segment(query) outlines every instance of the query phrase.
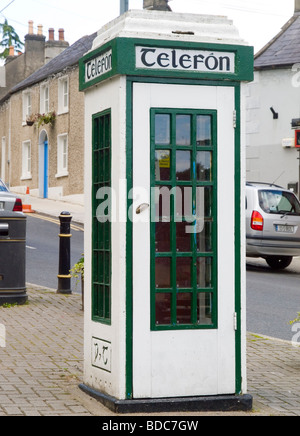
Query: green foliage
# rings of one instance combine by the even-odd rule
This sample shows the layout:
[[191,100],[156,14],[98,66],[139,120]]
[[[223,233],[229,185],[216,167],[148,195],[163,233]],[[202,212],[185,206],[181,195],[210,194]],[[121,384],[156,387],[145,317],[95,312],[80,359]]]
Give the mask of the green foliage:
[[37,126],[40,127],[40,126],[48,124],[53,125],[56,119],[56,113],[57,112],[53,111],[51,112],[50,112],[42,114],[32,114],[28,116],[27,115],[26,122],[30,125],[34,125],[32,124],[37,123]]
[[300,312],[297,312],[297,316],[298,315],[296,319],[295,317],[295,319],[290,321],[289,324],[291,325],[297,322],[300,322]]
[[14,28],[10,25],[8,23],[7,19],[5,19],[4,23],[0,23],[0,38],[1,36],[0,46],[4,50],[0,51],[0,58],[4,59],[8,57],[9,53],[9,48],[10,46],[14,46],[14,47],[17,52],[17,53],[21,53],[22,49],[24,45],[21,41],[19,37]]
[[37,114],[36,116],[36,120],[38,124],[38,128],[39,127],[42,125],[48,124],[52,125],[54,122],[56,118],[56,114],[55,111],[44,114]]
[[82,255],[82,256],[79,260],[73,267],[70,271],[70,274],[73,276],[71,277],[77,278],[79,279],[81,275],[82,280],[84,277],[84,255]]

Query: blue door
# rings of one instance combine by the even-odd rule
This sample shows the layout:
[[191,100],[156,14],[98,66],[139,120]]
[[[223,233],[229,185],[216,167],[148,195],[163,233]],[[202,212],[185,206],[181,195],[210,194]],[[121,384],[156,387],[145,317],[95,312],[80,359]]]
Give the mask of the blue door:
[[45,141],[44,144],[44,185],[44,190],[43,194],[44,198],[48,198],[48,141]]

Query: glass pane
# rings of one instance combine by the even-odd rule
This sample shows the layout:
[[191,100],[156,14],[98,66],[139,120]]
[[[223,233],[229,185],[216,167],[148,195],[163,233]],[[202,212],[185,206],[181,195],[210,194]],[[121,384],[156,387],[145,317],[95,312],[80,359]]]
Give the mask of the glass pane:
[[192,276],[192,259],[187,257],[187,258],[181,257],[183,258],[177,258],[176,273],[176,283],[178,288],[191,288]]
[[176,179],[180,181],[192,180],[191,179],[191,152],[189,151],[177,151],[176,154]]
[[191,116],[189,115],[177,115],[176,118],[176,145],[191,145]]
[[193,222],[195,218],[193,216],[193,190],[191,186],[177,186],[176,189],[176,217],[177,221],[181,221],[183,216],[188,222]]
[[156,232],[155,237],[155,250],[158,252],[169,252],[171,251],[170,244],[170,223],[168,222],[157,222],[155,225]]
[[95,308],[97,316],[101,317],[102,319],[104,316],[104,303],[103,305],[104,297],[104,286],[96,285],[94,285],[94,292],[96,301],[94,302],[96,303]]
[[201,116],[197,116],[197,135],[196,139],[198,147],[199,146],[211,146],[212,142],[211,116],[203,115],[199,115]]
[[106,319],[110,319],[110,299],[110,288],[111,287],[107,286],[105,287],[104,302],[103,300],[104,311],[104,316]]
[[211,218],[212,216],[212,198],[213,188],[209,186],[208,187],[204,187],[198,186],[196,189],[196,211],[197,219],[201,221],[205,218]]
[[212,286],[212,258],[208,257],[199,257],[197,260],[197,287],[200,288],[211,288]]
[[186,232],[187,223],[183,222],[179,222],[181,223],[176,223],[176,250],[180,252],[190,252],[191,250],[191,234]]
[[295,196],[292,192],[285,192],[280,190],[259,190],[258,192],[259,200],[259,204],[263,211],[267,213],[274,214],[283,214],[288,212],[289,215],[298,214],[300,213],[300,206],[299,202]]
[[190,293],[178,293],[177,296],[177,324],[191,324],[192,321],[191,316],[191,312],[192,294]]
[[170,170],[171,156],[170,151],[166,150],[157,150],[155,153],[155,177],[156,181],[166,181],[170,180]]
[[197,172],[197,180],[200,181],[211,181],[212,179],[212,153],[207,151],[199,151],[201,152],[197,152],[197,160],[196,164]]
[[200,252],[211,252],[212,250],[212,222],[206,221],[207,222],[201,221],[203,222],[198,222],[197,229],[197,233],[196,237],[197,243],[197,251]]
[[155,116],[155,144],[169,145],[170,143],[170,115],[168,114],[158,114],[156,115]]
[[[159,188],[157,185],[153,191],[154,195],[155,216],[154,221],[162,221],[162,216],[164,221],[170,221],[171,205],[171,200],[172,196],[173,196],[171,192],[170,187],[164,186],[160,186]],[[153,215],[154,211],[152,211]]]
[[211,325],[213,324],[212,319],[212,297],[213,299],[212,293],[199,293],[197,297],[197,323],[203,325]]
[[104,263],[105,259],[104,257],[104,253],[100,251],[94,251],[94,264],[93,273],[94,282],[100,283],[103,284],[105,279],[104,274],[105,274],[104,267]]
[[110,252],[105,252],[104,255],[104,283],[108,285],[109,285],[110,281]]
[[156,293],[155,297],[156,321],[155,319],[156,325],[166,325],[171,324],[171,294],[169,293]]
[[170,288],[171,286],[171,259],[169,258],[156,258],[155,265],[155,284],[156,288]]

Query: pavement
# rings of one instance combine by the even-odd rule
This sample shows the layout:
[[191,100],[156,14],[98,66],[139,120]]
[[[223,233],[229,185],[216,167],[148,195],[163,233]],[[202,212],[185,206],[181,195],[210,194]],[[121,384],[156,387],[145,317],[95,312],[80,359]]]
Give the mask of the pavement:
[[30,195],[20,195],[24,204],[29,204],[33,212],[40,213],[45,214],[45,215],[58,217],[62,211],[66,211],[72,213],[72,222],[82,224],[84,223],[84,196],[79,194],[80,195],[72,195],[60,198],[62,200],[41,199]]
[[[83,382],[83,316],[81,296],[77,294],[65,295],[57,294],[54,290],[30,284],[27,289],[28,303],[22,306],[12,305],[0,308],[0,416],[94,416],[111,418],[118,416],[79,389],[78,385]],[[248,393],[253,396],[253,410],[249,412],[215,412],[167,413],[168,416],[186,417],[209,416],[300,416],[300,347],[289,342],[248,332],[247,337],[247,373]],[[84,217],[84,207],[80,198],[69,198],[65,201],[56,201],[36,199],[29,197],[32,207],[36,212],[57,217],[62,211],[70,212],[76,222],[83,223]],[[295,262],[300,274],[300,259]],[[156,413],[156,419],[167,415]]]

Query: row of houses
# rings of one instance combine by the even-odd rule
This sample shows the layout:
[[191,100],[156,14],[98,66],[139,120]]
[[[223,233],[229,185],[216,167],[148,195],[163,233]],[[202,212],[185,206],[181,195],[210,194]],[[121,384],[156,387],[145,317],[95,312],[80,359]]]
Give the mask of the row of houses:
[[[79,92],[79,59],[90,50],[97,33],[85,36],[70,46],[64,39],[64,29],[59,29],[59,38],[55,40],[54,29],[50,29],[47,42],[40,25],[36,35],[33,31],[33,24],[30,20],[28,32],[25,38],[25,50],[23,54],[15,56],[11,51],[4,67],[0,68],[0,76],[5,82],[0,91],[0,176],[13,190],[22,194],[29,187],[31,194],[44,198],[58,199],[64,196],[83,193],[84,167],[84,95]],[[296,130],[300,128],[300,0],[295,0],[295,9],[294,14],[281,30],[255,57],[255,80],[247,86],[246,107],[246,178],[250,181],[276,182],[286,187],[290,186],[297,190],[299,185],[300,162],[295,139]],[[153,8],[153,0],[144,0],[144,8]],[[170,9],[165,0],[163,5],[157,3],[156,8]],[[32,117],[36,121],[29,126]]]
[[[47,41],[40,24],[35,35],[33,21],[28,22],[28,33],[25,37],[25,52],[15,55],[12,46],[5,64],[0,70],[0,178],[14,191],[24,195],[28,187],[31,194],[42,198],[59,199],[64,196],[84,193],[84,94],[79,92],[79,59],[91,49],[96,33],[82,37],[70,47],[64,38],[64,29],[59,29],[57,40],[53,28],[49,29]],[[167,0],[144,0],[143,8],[170,11]]]
[[56,42],[53,29],[49,29],[49,39],[44,38],[40,25],[37,34],[33,34],[33,23],[29,21],[29,31],[25,38],[25,52],[18,56],[11,53],[5,64],[6,86],[1,88],[0,101],[0,162],[1,178],[14,192],[25,193],[28,186],[31,194],[44,198],[58,199],[68,195],[83,193],[84,107],[83,94],[79,92],[79,72],[78,61],[91,47],[96,34],[85,36],[70,46],[64,39],[64,30],[59,28],[59,38]]

